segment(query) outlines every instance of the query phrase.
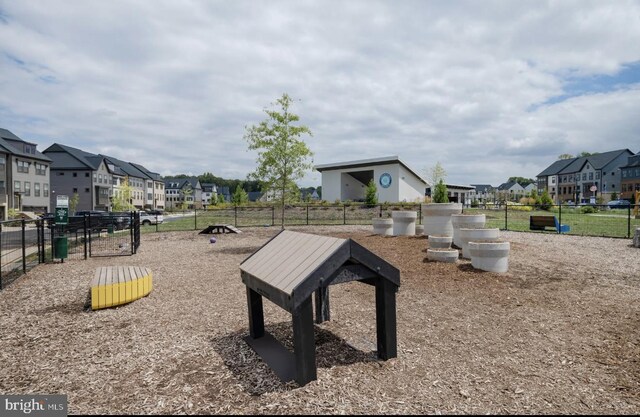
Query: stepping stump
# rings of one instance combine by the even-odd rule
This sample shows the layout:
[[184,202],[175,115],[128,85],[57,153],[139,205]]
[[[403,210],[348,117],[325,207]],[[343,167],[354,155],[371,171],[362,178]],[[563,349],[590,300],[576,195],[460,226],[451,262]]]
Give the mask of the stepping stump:
[[508,264],[510,249],[510,242],[476,242],[472,241],[468,243],[469,251],[471,258],[471,263],[474,268],[491,272],[503,273],[508,271]]
[[381,218],[377,217],[372,219],[373,229],[374,234],[393,236],[393,219],[389,218]]
[[429,203],[421,205],[422,217],[423,215],[424,234],[429,236],[434,235],[440,235],[453,236],[453,228],[451,220],[451,216],[462,212],[462,203]]
[[443,262],[450,263],[456,263],[458,259],[459,255],[458,250],[454,249],[427,249],[427,259],[431,261]]
[[486,220],[485,214],[453,214],[451,218],[453,229],[453,243],[456,247],[461,248],[462,246],[459,229],[463,228],[472,229],[479,229],[484,228]]
[[94,310],[116,306],[132,302],[149,294],[152,289],[152,274],[149,268],[126,266],[109,266],[107,267],[98,267],[91,283],[91,304],[92,310]]
[[415,236],[415,227],[417,216],[417,212],[413,211],[392,211],[391,215],[393,222],[393,236]]
[[428,237],[429,245],[429,249],[450,249],[453,239],[451,236],[446,236],[432,235]]
[[470,259],[468,244],[470,241],[479,242],[486,242],[497,241],[499,238],[499,228],[487,229],[471,229],[461,228],[460,231],[461,254],[463,258]]

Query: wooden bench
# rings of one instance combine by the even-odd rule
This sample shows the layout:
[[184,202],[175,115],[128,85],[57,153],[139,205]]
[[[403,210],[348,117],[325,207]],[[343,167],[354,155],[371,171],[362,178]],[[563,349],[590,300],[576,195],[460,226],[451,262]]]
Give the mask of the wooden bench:
[[110,266],[106,267],[98,267],[94,277],[91,282],[91,306],[93,310],[111,307],[128,303],[148,295],[152,289],[152,274],[150,269],[142,267],[124,266]]
[[554,216],[539,216],[532,215],[530,218],[530,230],[544,230],[548,227],[552,227],[559,233],[565,233],[570,231],[570,226],[566,225],[560,225],[558,219]]

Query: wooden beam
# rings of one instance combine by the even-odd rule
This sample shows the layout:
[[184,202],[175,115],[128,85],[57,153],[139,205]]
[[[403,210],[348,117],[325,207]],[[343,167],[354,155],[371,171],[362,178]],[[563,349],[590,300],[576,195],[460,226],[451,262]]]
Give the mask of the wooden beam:
[[321,286],[315,293],[316,324],[317,323],[319,324],[325,321],[329,321],[330,319],[329,289],[327,286]]
[[396,288],[393,283],[385,279],[379,278],[376,284],[376,315],[377,337],[377,354],[378,358],[385,360],[396,357],[397,353],[396,302],[395,298]]
[[250,335],[253,339],[264,337],[264,320],[263,309],[262,296],[255,291],[248,287],[246,288],[247,296]]
[[312,381],[317,379],[317,371],[315,357],[315,343],[313,317],[312,302],[311,296],[310,296],[299,305],[292,313],[294,350],[296,365],[296,381],[301,387]]

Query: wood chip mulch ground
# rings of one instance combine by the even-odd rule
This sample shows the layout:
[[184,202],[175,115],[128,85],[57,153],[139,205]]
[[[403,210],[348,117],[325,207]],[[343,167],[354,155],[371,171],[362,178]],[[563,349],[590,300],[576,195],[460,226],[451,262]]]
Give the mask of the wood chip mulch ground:
[[[426,262],[426,237],[385,237],[372,235],[371,226],[291,227],[295,230],[354,239],[401,269],[401,287],[397,296],[398,358],[384,362],[376,359],[375,303],[373,287],[355,282],[331,286],[331,321],[315,327],[318,379],[304,387],[282,383],[242,339],[248,332],[246,293],[239,274],[239,263],[280,230],[276,228],[246,228],[242,234],[217,235],[217,243],[209,244],[209,236],[186,232],[144,234],[139,253],[130,257],[95,258],[39,266],[0,292],[0,393],[68,394],[70,414],[223,414],[291,414],[580,413],[638,414],[640,406],[640,250],[631,247],[631,240],[505,232],[500,237],[511,242],[510,271],[503,275],[474,270],[465,259],[456,265]],[[97,266],[130,265],[150,267],[155,287],[149,296],[125,306],[97,311],[84,311],[90,281]],[[291,315],[265,300],[266,329],[291,348]]]

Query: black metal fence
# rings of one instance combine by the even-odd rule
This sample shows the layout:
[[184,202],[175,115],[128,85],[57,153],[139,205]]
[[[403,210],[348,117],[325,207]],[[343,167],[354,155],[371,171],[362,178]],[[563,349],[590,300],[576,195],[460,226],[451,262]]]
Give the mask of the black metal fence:
[[[140,219],[138,213],[133,212],[104,216],[89,215],[69,217],[68,225],[56,225],[52,219],[28,220],[13,220],[0,222],[0,290],[40,263],[54,262],[57,258],[64,260],[61,253],[65,248],[67,253],[66,259],[84,259],[97,256],[121,256],[135,254],[140,244]],[[66,247],[59,246],[59,239],[66,240]]]
[[[569,234],[626,238],[632,237],[635,227],[640,227],[640,220],[634,216],[632,206],[621,209],[612,209],[605,205],[563,206],[555,205],[547,206],[502,204],[477,207],[463,206],[463,213],[468,214],[480,213],[485,214],[487,227],[513,231],[535,231],[530,229],[530,216],[553,216],[561,223],[569,226]],[[142,226],[142,232],[190,230],[201,230],[213,224],[228,224],[238,227],[261,226],[282,226],[282,208],[275,206],[235,206],[226,208],[165,213],[163,222]],[[339,205],[320,205],[314,204],[285,206],[284,226],[301,225],[348,225],[371,224],[373,217],[390,217],[393,210],[409,210],[417,212],[418,223],[422,222],[421,204],[411,203],[402,204],[380,204],[372,206],[361,204]],[[558,233],[557,229],[547,228],[543,231],[535,230],[537,232]]]

